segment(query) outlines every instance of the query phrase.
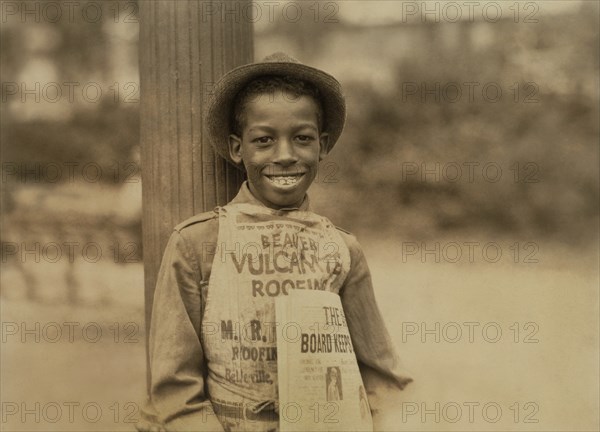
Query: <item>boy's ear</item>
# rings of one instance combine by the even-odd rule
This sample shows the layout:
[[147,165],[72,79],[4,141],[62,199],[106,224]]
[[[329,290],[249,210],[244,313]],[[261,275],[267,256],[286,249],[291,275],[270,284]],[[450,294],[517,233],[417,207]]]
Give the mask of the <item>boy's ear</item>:
[[325,132],[320,135],[319,138],[320,145],[319,160],[320,161],[324,159],[328,153],[329,145],[329,134]]
[[241,138],[234,134],[229,134],[229,153],[232,160],[238,165],[242,164],[242,142]]

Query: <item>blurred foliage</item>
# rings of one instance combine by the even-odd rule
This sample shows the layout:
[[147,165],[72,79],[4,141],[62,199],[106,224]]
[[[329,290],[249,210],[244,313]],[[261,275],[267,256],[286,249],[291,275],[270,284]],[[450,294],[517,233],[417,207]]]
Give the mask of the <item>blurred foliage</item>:
[[[139,170],[125,170],[131,166],[139,167],[139,110],[137,104],[127,103],[114,90],[124,92],[130,82],[139,92],[139,79],[137,69],[137,4],[134,0],[100,2],[84,1],[67,5],[60,2],[12,2],[9,9],[16,13],[4,15],[0,29],[0,57],[3,86],[0,137],[2,164],[1,202],[3,227],[2,242],[43,242],[73,242],[79,245],[94,242],[102,243],[106,256],[109,246],[135,244],[133,253],[115,256],[114,264],[141,260],[141,195],[134,182],[139,181]],[[36,297],[37,285],[17,259],[3,256],[5,261],[23,270],[23,280],[30,298]],[[79,285],[71,267],[67,267],[63,276],[69,292],[75,292]],[[88,178],[82,176],[82,166],[93,165]],[[50,86],[60,89],[61,93],[39,91]],[[92,86],[90,93],[84,94],[82,90],[87,84]]]
[[[118,104],[108,97],[102,100],[94,109],[77,110],[72,118],[61,121],[50,121],[41,119],[25,122],[15,122],[5,129],[2,141],[11,145],[2,146],[3,160],[26,165],[55,163],[61,166],[66,162],[74,162],[82,164],[93,162],[101,166],[104,172],[110,172],[116,161],[122,163],[131,160],[131,155],[139,145],[139,110],[129,104]],[[115,183],[110,175],[103,175],[101,180]],[[69,176],[63,175],[60,180],[68,182]]]
[[[344,84],[349,107],[346,127],[342,141],[332,156],[341,173],[337,188],[342,190],[328,207],[337,222],[346,227],[371,227],[383,234],[420,237],[435,236],[443,232],[482,232],[524,235],[530,238],[552,238],[573,243],[598,241],[598,154],[599,118],[598,77],[598,14],[548,17],[535,26],[516,28],[507,23],[503,32],[498,30],[504,43],[476,51],[466,48],[450,51],[442,49],[422,50],[412,58],[394,63],[392,76],[396,79],[391,89],[363,80]],[[485,83],[496,83],[504,92],[496,103],[481,95]],[[486,180],[481,170],[489,162],[501,168],[501,178],[496,182]],[[466,82],[478,82],[470,102]],[[462,89],[462,96],[454,102],[456,85]],[[474,164],[472,182],[469,178],[469,163]],[[455,182],[457,164],[463,170]],[[492,179],[497,175],[492,166],[488,171]],[[563,86],[559,76],[568,77]],[[488,92],[494,100],[494,90]]]
[[[341,216],[344,224],[399,227],[406,232],[476,228],[517,233],[579,235],[585,237],[594,232],[598,214],[597,134],[597,101],[575,95],[560,96],[549,94],[540,96],[540,104],[515,103],[506,99],[494,104],[484,101],[469,103],[400,103],[401,93],[379,94],[375,89],[356,84],[346,88],[350,98],[360,100],[362,116],[350,115],[344,143],[345,149],[335,154],[344,176],[340,186],[351,189],[350,201],[375,204],[362,206],[349,205]],[[500,177],[492,166],[485,178],[482,169],[488,162],[503,169]],[[402,70],[405,77],[409,67],[403,65]],[[436,81],[425,81],[431,89]],[[470,178],[469,165],[473,166]],[[462,170],[457,174],[456,165]]]
[[[50,5],[37,1],[20,2],[10,6],[17,12],[4,18],[1,30],[2,43],[0,53],[2,76],[7,90],[11,84],[18,89],[16,94],[4,93],[0,130],[3,162],[14,164],[41,164],[73,162],[83,164],[91,162],[98,164],[104,169],[118,162],[129,161],[139,143],[139,122],[138,107],[124,102],[114,95],[114,87],[122,89],[126,82],[112,83],[125,78],[121,72],[129,73],[134,64],[133,74],[126,78],[138,84],[137,58],[126,58],[126,64],[115,65],[120,46],[136,50],[138,40],[126,38],[128,32],[137,35],[137,23],[125,23],[125,18],[136,18],[127,13],[137,12],[136,1],[109,1],[102,2],[82,1],[69,6],[57,3]],[[101,96],[85,101],[82,88],[93,83],[92,96],[98,88]],[[61,91],[56,101],[47,101],[56,94],[51,90],[48,97],[41,90],[49,84],[58,87]],[[100,181],[111,181],[111,176],[103,176]],[[65,175],[59,180],[66,181],[70,178]],[[75,87],[69,91],[66,82]]]

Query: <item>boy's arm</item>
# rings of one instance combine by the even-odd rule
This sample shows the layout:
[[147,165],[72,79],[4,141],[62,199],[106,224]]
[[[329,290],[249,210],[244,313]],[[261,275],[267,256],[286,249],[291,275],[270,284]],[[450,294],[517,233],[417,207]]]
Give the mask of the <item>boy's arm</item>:
[[146,414],[160,423],[169,431],[223,431],[222,426],[216,417],[211,403],[206,394],[206,366],[203,349],[200,341],[201,309],[201,286],[203,282],[198,260],[180,232],[176,230],[171,236],[165,250],[157,281],[154,297],[149,343],[150,367],[151,381],[149,393],[149,406]]
[[[340,231],[350,251],[351,261],[351,269],[340,292],[340,296],[356,355],[362,372],[366,367],[374,371],[388,382],[402,389],[413,380],[405,369],[404,370],[383,320],[375,299],[370,273],[366,259],[358,242],[354,236],[348,233]],[[366,388],[369,383],[365,382]]]

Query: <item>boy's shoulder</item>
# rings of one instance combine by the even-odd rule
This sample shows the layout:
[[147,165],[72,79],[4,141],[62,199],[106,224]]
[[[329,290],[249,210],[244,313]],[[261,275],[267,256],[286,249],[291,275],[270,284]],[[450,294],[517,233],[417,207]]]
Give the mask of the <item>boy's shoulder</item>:
[[333,225],[337,230],[344,234],[349,235],[354,237],[354,235],[350,232],[336,225]]
[[358,245],[358,241],[356,237],[356,236],[349,231],[335,224],[326,216],[315,213],[316,214],[325,219],[329,225],[333,226],[339,233],[346,242],[357,243]]
[[201,226],[210,225],[215,222],[218,222],[218,214],[216,210],[210,210],[212,211],[203,212],[195,215],[185,220],[174,227],[174,231],[180,232],[185,229],[191,227],[197,227]]
[[327,217],[321,215],[321,217],[324,217],[330,225],[334,227],[347,246],[350,252],[351,256],[355,256],[357,254],[361,253],[362,249],[359,242],[357,238],[354,234],[347,230],[335,224]]
[[336,229],[352,253],[355,249],[360,249],[360,245],[355,235],[348,231],[336,225],[333,225]]

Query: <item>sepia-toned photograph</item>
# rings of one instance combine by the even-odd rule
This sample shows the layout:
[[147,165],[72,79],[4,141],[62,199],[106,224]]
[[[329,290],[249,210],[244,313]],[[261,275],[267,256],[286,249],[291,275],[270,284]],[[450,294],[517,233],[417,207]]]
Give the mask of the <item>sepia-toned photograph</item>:
[[597,0],[337,0],[1,0],[0,5],[0,432],[139,432],[472,431],[591,432],[600,430],[600,5]]

